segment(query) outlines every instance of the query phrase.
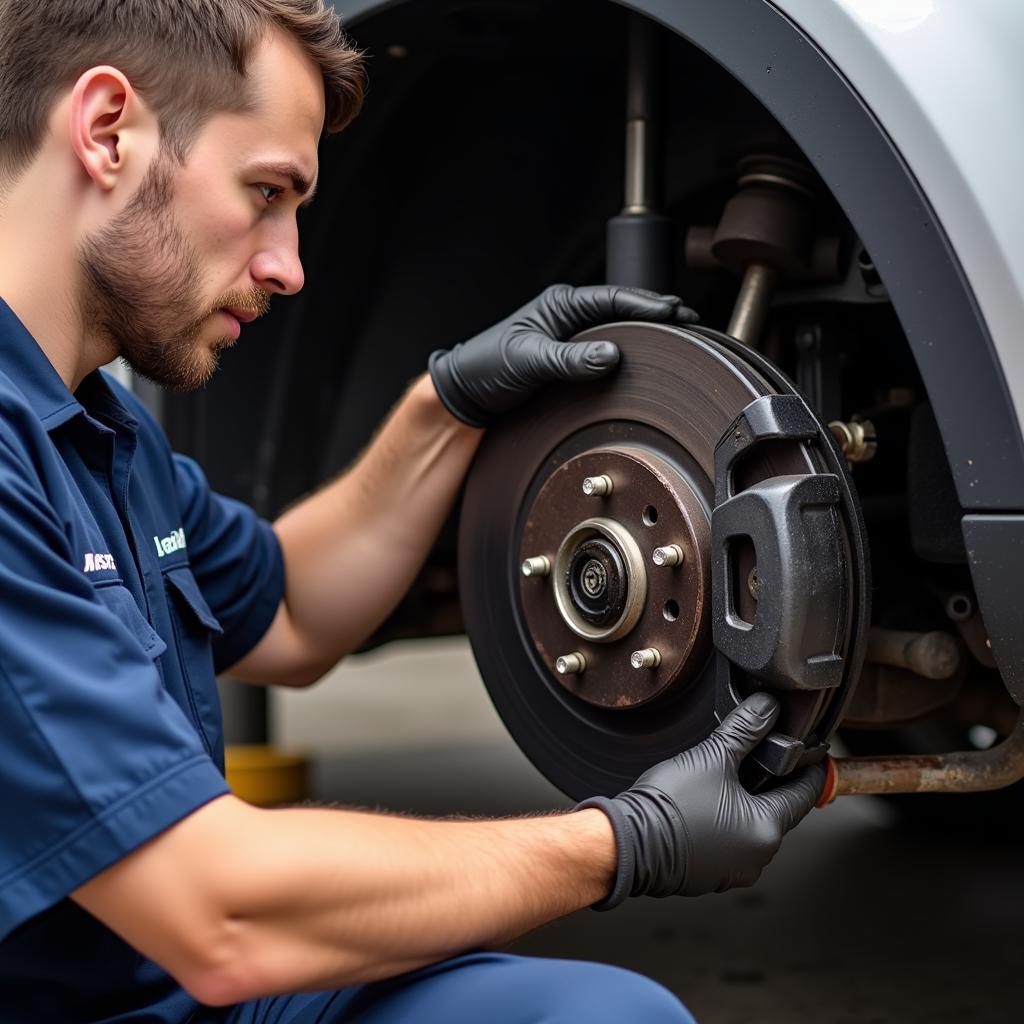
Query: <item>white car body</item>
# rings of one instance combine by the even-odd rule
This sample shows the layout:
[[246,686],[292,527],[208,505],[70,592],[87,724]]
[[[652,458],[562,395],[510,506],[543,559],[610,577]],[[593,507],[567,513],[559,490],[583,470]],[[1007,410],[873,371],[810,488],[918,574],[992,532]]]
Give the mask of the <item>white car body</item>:
[[1019,422],[1024,411],[1024,347],[1019,340],[1024,311],[1024,199],[1018,176],[1024,167],[1019,106],[1024,95],[1024,62],[1020,59],[1024,36],[1024,6],[1014,0],[777,0],[776,5],[808,35],[840,70],[893,141],[929,201],[953,247],[976,298],[998,354]]

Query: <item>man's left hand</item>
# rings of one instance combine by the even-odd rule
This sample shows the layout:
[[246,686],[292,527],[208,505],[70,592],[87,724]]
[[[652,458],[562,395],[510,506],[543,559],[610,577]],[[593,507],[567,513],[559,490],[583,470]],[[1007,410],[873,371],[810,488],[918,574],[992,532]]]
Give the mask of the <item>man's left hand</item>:
[[576,288],[564,284],[554,285],[505,320],[452,349],[435,351],[429,359],[429,373],[442,402],[456,418],[474,427],[487,427],[499,416],[526,401],[549,382],[592,380],[613,370],[619,362],[619,350],[611,341],[599,340],[568,344],[565,339],[590,326],[621,320],[635,320],[690,324],[699,318],[680,298],[637,289],[604,285]]

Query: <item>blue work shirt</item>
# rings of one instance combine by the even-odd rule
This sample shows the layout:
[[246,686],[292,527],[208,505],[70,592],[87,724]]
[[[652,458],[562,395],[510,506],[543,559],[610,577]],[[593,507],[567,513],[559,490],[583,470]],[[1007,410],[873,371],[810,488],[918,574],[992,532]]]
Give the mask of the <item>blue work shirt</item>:
[[184,1023],[198,1007],[173,979],[67,898],[74,889],[199,807],[224,793],[222,726],[214,673],[238,661],[264,635],[283,597],[282,555],[271,526],[242,504],[212,493],[197,464],[172,452],[160,428],[136,397],[98,370],[72,394],[13,311],[0,299],[0,1020],[5,1024],[135,1021]]

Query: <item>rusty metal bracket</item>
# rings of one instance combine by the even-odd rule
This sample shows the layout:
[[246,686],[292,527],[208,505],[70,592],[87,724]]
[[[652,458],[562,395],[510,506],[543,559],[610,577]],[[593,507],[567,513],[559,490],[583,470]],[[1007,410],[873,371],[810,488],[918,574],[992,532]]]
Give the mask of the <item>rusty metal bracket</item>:
[[1004,788],[1024,778],[1024,712],[1022,712],[1012,732],[999,744],[987,750],[927,755],[905,755],[879,758],[867,757],[829,759],[826,785],[817,806],[823,806],[842,795],[868,795],[910,793],[969,793]]

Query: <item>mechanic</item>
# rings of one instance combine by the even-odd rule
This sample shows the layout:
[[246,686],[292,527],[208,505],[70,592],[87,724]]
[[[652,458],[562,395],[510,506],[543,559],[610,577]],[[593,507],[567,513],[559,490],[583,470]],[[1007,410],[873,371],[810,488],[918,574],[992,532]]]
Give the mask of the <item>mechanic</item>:
[[178,389],[201,386],[245,323],[302,286],[296,212],[314,193],[321,133],[342,129],[362,104],[364,65],[321,0],[0,0],[0,537],[0,1019],[5,1022],[552,1021],[690,1021],[671,994],[641,976],[603,965],[523,958],[482,951],[580,907],[611,908],[630,895],[694,895],[752,883],[821,790],[822,772],[812,768],[768,794],[749,795],[736,778],[739,762],[771,728],[779,709],[771,696],[752,695],[702,744],[654,767],[620,797],[590,799],[568,814],[496,821],[421,820],[331,808],[254,809],[231,795],[225,782],[215,670],[255,683],[308,684],[366,639],[395,606],[429,551],[486,426],[549,382],[586,380],[613,370],[619,354],[610,342],[565,343],[580,328],[623,318],[687,323],[695,316],[674,297],[608,287],[554,287],[497,326],[432,358],[354,467],[270,525],[241,504],[212,493],[196,463],[174,454],[144,405],[98,368],[119,356],[151,380]]

